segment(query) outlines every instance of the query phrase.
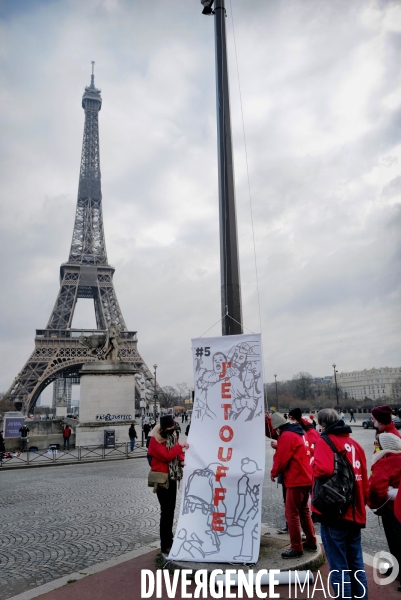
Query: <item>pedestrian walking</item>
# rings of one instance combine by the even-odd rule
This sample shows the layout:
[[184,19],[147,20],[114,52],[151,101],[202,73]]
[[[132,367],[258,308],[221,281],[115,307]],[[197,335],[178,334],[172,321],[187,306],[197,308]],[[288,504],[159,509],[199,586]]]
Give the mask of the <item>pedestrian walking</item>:
[[[312,481],[312,475],[309,456],[307,454],[304,431],[298,423],[288,423],[280,413],[273,413],[271,419],[273,428],[278,435],[276,452],[273,459],[273,466],[271,472],[271,480],[274,481],[279,475],[283,475],[283,482],[286,489],[285,512],[291,543],[290,550],[285,551],[280,555],[285,559],[295,558],[302,555],[304,550],[313,552],[317,552],[316,538],[308,504]],[[302,545],[301,527],[305,534],[307,540]]]
[[173,541],[173,530],[174,513],[176,501],[177,481],[182,480],[182,469],[184,465],[184,457],[183,450],[189,448],[188,443],[179,444],[175,434],[175,426],[173,418],[170,414],[160,418],[160,425],[155,426],[151,434],[148,453],[151,458],[151,472],[162,474],[166,474],[165,483],[155,483],[157,495],[161,510],[160,517],[160,533],[161,553],[169,554]]
[[177,439],[178,442],[179,438],[179,434],[181,433],[181,428],[178,422],[179,421],[174,421],[175,431]]
[[21,433],[20,442],[21,448],[21,452],[23,452],[27,450],[28,434],[30,430],[26,425],[24,425],[19,429],[20,435]]
[[146,441],[149,435],[150,429],[151,431],[151,426],[148,419],[147,423],[145,419],[145,421],[143,427],[144,434],[145,440]]
[[[335,409],[323,409],[318,414],[318,422],[322,431],[321,438],[315,442],[314,457],[312,465],[314,480],[314,487],[312,497],[312,503],[313,521],[321,523],[321,535],[322,541],[331,572],[331,582],[334,590],[344,590],[343,597],[356,598],[367,600],[368,596],[368,589],[361,544],[361,529],[366,526],[366,518],[365,499],[368,493],[368,482],[366,460],[364,450],[351,436],[352,431],[350,426],[342,421]],[[351,503],[344,510],[341,514],[331,508],[320,512],[313,503],[317,498],[318,486],[328,482],[328,478],[333,477],[335,465],[335,454],[330,444],[334,445],[339,455],[344,457],[354,472],[354,478]]]
[[[394,513],[394,501],[397,495],[401,480],[401,439],[393,434],[387,433],[382,433],[378,435],[379,445],[379,451],[373,455],[372,462],[372,472],[369,482],[369,495],[368,504],[370,508],[374,509],[376,515],[381,516],[384,530],[390,553],[397,559],[399,565],[401,565],[401,524],[396,517]],[[399,571],[398,576],[399,586],[397,591],[401,591],[401,574]]]
[[354,421],[355,423],[356,421],[356,420],[354,416],[354,412],[353,409],[351,409],[349,410],[350,416],[350,422]]
[[134,423],[133,422],[130,426],[128,433],[130,441],[130,452],[133,452],[135,448],[136,438],[137,438],[137,434]]
[[68,424],[64,426],[63,433],[63,440],[64,444],[63,448],[69,450],[70,450],[70,438],[72,431]]

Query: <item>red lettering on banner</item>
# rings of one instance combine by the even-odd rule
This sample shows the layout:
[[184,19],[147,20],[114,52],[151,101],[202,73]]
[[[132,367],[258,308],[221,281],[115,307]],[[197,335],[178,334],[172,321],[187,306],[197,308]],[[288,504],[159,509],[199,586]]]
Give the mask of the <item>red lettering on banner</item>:
[[226,513],[214,512],[213,511],[211,528],[213,531],[224,532],[224,524],[222,520],[223,516],[224,518]]
[[[219,434],[220,439],[224,442],[229,442],[233,439],[234,435],[234,433],[231,427],[227,425],[225,425],[220,429]],[[224,434],[228,434],[227,436]]]
[[226,473],[229,469],[229,467],[218,465],[216,469],[216,473],[215,478],[217,482],[221,482],[220,481],[222,477],[226,477]]
[[220,501],[224,501],[226,492],[227,491],[226,488],[215,488],[214,491],[214,498],[213,500],[214,506],[217,506]]
[[231,385],[231,383],[229,382],[225,382],[221,384],[222,390],[222,396],[220,396],[224,399],[231,399],[230,389]]
[[224,410],[224,420],[228,420],[229,419],[229,415],[228,412],[232,405],[230,404],[222,404],[221,406]]
[[223,462],[227,462],[231,460],[232,456],[232,448],[228,448],[227,451],[227,455],[224,459],[223,454],[223,447],[219,447],[218,454],[218,459]]
[[221,378],[225,378],[227,375],[226,370],[227,366],[229,369],[231,366],[231,362],[225,363],[226,362],[222,362],[222,373],[218,376]]

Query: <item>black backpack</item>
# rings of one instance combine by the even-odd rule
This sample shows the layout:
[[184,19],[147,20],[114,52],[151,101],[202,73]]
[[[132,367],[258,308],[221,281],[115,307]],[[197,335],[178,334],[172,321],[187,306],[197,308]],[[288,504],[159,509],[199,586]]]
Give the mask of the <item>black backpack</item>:
[[334,453],[334,469],[333,473],[330,477],[326,478],[321,477],[316,479],[314,487],[312,504],[322,515],[333,517],[342,517],[352,503],[355,507],[355,475],[352,467],[347,458],[338,452],[335,446],[328,436],[322,435],[322,439],[327,443]]

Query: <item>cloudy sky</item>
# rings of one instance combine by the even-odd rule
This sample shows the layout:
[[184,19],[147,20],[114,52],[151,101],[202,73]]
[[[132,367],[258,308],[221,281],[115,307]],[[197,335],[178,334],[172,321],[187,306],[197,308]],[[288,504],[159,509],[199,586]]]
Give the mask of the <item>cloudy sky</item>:
[[[80,97],[90,81],[91,60],[96,60],[95,83],[102,90],[103,106],[99,117],[104,221],[109,262],[116,267],[115,287],[128,328],[138,331],[139,349],[149,367],[157,362],[159,384],[192,383],[190,340],[203,334],[220,335],[220,291],[213,17],[202,17],[200,0],[0,0],[0,104],[1,241],[0,390],[5,392],[33,350],[35,329],[45,327],[58,292],[60,263],[67,261],[74,221],[84,117]],[[397,0],[226,0],[230,77],[244,325],[247,330],[263,332],[265,380],[287,379],[300,370],[328,376],[335,361],[340,371],[400,365],[401,28],[401,3]],[[73,327],[96,327],[91,301],[79,300]],[[252,204],[258,278],[256,274],[251,214]],[[248,184],[243,121],[248,155],[250,194]],[[242,95],[242,115],[237,72]]]

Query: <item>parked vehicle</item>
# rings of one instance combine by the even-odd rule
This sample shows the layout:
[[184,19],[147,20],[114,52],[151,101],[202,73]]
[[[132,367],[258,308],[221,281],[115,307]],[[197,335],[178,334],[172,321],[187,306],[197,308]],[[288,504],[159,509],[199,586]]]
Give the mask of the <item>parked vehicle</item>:
[[[368,419],[367,419],[362,422],[362,426],[366,429],[370,428],[374,428],[373,422],[372,422],[370,418]],[[398,416],[394,418],[393,421],[394,424],[397,429],[401,429],[401,417]]]
[[401,417],[397,416],[394,420],[394,424],[397,429],[401,429]]

